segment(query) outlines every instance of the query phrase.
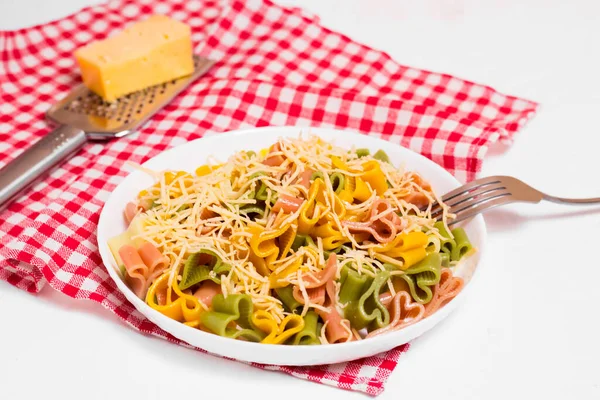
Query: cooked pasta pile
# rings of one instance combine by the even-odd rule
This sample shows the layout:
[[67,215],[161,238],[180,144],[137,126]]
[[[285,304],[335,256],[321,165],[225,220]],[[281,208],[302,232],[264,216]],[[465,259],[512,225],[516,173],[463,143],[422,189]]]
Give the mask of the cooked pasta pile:
[[316,137],[279,140],[269,148],[259,152],[245,151],[234,154],[223,164],[211,163],[198,167],[195,172],[173,171],[154,173],[157,183],[144,190],[124,210],[129,226],[126,232],[110,240],[109,245],[130,288],[150,306],[167,316],[192,327],[227,337],[272,344],[323,344],[353,341],[401,329],[433,313],[457,295],[463,287],[463,280],[452,273],[455,263],[474,250],[462,228],[448,229],[446,222],[451,216],[443,204],[443,218],[437,222],[431,215],[432,205],[440,201],[419,174],[395,168],[381,149],[371,155],[367,149],[343,149]]

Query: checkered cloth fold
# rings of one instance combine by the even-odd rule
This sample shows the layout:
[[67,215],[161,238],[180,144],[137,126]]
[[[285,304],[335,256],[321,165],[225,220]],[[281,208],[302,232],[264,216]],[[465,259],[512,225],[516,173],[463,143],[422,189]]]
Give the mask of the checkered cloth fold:
[[[212,70],[161,111],[136,134],[105,144],[90,144],[25,193],[0,215],[0,278],[30,292],[38,292],[46,281],[52,288],[75,298],[96,301],[142,332],[184,344],[147,320],[127,302],[108,276],[97,251],[96,226],[102,205],[125,174],[124,161],[140,163],[168,148],[196,138],[244,127],[275,125],[320,126],[351,129],[389,140],[429,157],[462,180],[472,179],[480,169],[487,148],[497,140],[509,140],[534,113],[537,105],[455,77],[399,65],[387,55],[320,26],[316,18],[298,9],[283,8],[268,1],[151,0],[118,1],[84,9],[64,19],[35,27],[0,33],[0,167],[8,162],[51,129],[44,120],[44,112],[80,81],[71,52],[94,39],[101,39],[129,23],[155,13],[167,14],[192,26],[195,52],[219,61]],[[341,364],[311,367],[254,366],[377,396],[407,345],[369,358]]]

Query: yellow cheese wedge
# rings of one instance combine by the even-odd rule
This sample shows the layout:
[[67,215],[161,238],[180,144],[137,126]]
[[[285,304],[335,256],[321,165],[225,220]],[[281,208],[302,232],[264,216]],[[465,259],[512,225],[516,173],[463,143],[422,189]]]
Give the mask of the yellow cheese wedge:
[[114,36],[100,41],[93,42],[77,50],[75,56],[80,67],[84,85],[108,101],[113,101],[119,97],[129,93],[191,74],[194,69],[192,53],[191,28],[183,23],[162,15],[154,15],[143,21],[136,23]]

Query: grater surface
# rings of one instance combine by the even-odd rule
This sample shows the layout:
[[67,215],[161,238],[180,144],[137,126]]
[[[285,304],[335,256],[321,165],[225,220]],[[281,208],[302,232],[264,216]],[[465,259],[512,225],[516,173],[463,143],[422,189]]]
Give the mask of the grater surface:
[[124,136],[137,128],[168,103],[179,93],[186,88],[199,77],[207,72],[213,65],[214,61],[194,55],[195,70],[191,75],[141,90],[121,97],[112,103],[104,100],[82,84],[73,90],[63,99],[50,108],[47,113],[47,117],[58,123],[78,128],[84,131],[90,139],[106,139]]

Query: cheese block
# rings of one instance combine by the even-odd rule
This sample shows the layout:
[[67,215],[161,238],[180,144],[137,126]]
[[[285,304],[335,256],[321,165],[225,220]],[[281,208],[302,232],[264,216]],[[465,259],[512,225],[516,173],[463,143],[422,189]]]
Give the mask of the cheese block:
[[191,74],[194,69],[192,53],[191,28],[183,23],[163,15],[154,15],[143,21],[135,23],[116,35],[103,40],[93,42],[75,51],[75,57],[79,65],[84,84],[107,101],[114,101],[119,97],[129,93]]

